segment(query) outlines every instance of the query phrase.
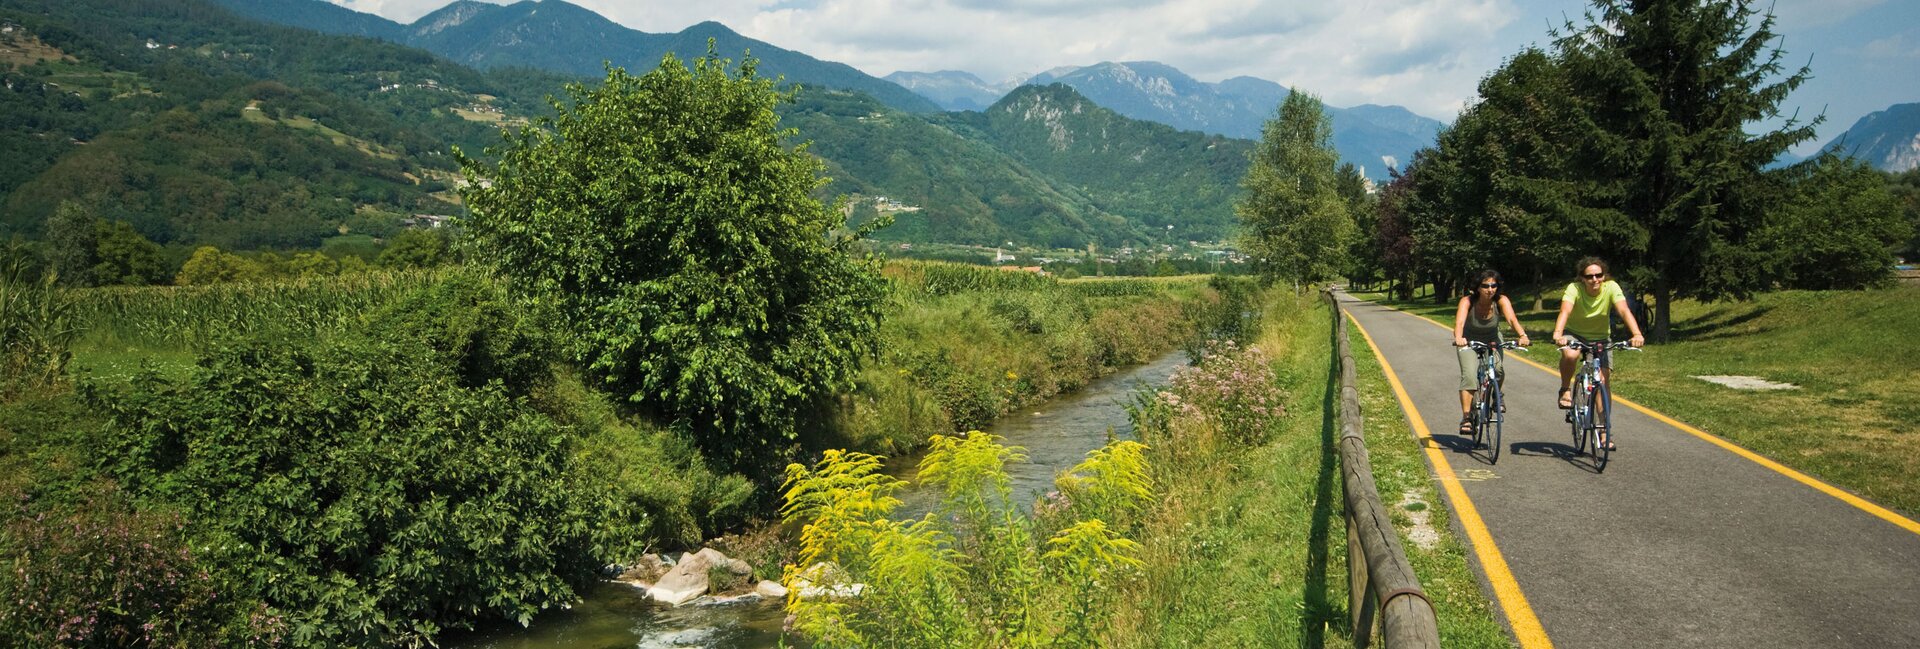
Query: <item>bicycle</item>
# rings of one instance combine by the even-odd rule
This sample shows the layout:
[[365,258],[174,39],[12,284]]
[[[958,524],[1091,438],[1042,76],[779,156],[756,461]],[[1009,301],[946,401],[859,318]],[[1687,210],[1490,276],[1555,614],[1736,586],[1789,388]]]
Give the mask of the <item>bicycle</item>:
[[1496,350],[1526,350],[1513,341],[1503,341],[1491,344],[1478,341],[1471,341],[1467,344],[1479,355],[1479,365],[1477,374],[1478,387],[1469,410],[1473,448],[1487,447],[1488,464],[1497,464],[1500,452],[1504,407],[1504,398],[1496,362]]
[[1575,454],[1588,453],[1593,457],[1596,472],[1603,472],[1610,457],[1613,430],[1610,425],[1611,399],[1608,384],[1599,379],[1601,353],[1615,350],[1642,351],[1625,342],[1605,340],[1594,342],[1574,341],[1559,348],[1576,350],[1581,353],[1580,364],[1570,387],[1572,407],[1568,409],[1566,420],[1570,425]]

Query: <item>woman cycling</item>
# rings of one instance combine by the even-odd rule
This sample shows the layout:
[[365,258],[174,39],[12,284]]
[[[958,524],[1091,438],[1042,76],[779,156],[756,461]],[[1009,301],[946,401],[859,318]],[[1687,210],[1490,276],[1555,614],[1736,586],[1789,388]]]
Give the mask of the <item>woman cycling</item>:
[[[1561,383],[1558,399],[1558,406],[1564,410],[1572,407],[1570,391],[1571,380],[1580,362],[1580,352],[1563,348],[1572,340],[1587,342],[1603,341],[1609,337],[1608,307],[1618,313],[1631,335],[1629,344],[1636,349],[1644,344],[1644,337],[1624,294],[1616,282],[1611,280],[1606,262],[1597,257],[1587,257],[1577,262],[1578,278],[1567,286],[1562,296],[1560,309],[1553,331],[1553,343],[1563,347],[1559,366]],[[1610,374],[1611,354],[1603,351],[1599,356],[1601,383],[1607,383]]]
[[[1500,273],[1493,270],[1482,270],[1470,285],[1469,292],[1459,300],[1453,330],[1453,335],[1461,371],[1460,398],[1462,415],[1459,431],[1464,434],[1473,432],[1470,412],[1474,393],[1478,388],[1478,354],[1469,346],[1469,342],[1496,344],[1502,340],[1499,330],[1499,322],[1504,319],[1518,336],[1520,346],[1527,346],[1531,341],[1518,321],[1509,299],[1500,291],[1502,284]],[[1503,352],[1494,348],[1496,371],[1500,381],[1504,379]]]

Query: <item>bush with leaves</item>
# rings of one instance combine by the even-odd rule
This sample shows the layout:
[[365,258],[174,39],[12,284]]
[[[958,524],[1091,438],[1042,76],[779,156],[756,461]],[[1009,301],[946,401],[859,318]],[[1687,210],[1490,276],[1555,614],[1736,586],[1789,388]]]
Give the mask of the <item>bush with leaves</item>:
[[731,75],[726,61],[709,54],[688,67],[670,56],[643,77],[614,67],[600,86],[571,85],[571,104],[555,104],[557,116],[508,135],[496,165],[459,156],[471,183],[465,194],[472,212],[465,225],[478,255],[514,280],[512,287],[551,319],[569,355],[624,399],[693,431],[709,457],[733,467],[774,466],[791,449],[800,415],[822,397],[850,386],[861,358],[874,348],[886,287],[874,261],[852,255],[854,236],[835,235],[842,213],[814,199],[823,163],[784,142],[794,132],[779,128],[775,106],[791,99],[755,73],[757,62],[749,58]]
[[[429,642],[444,628],[469,626],[480,619],[527,619],[539,611],[571,602],[577,586],[592,579],[610,540],[598,533],[610,511],[606,482],[575,467],[581,434],[529,406],[527,391],[539,383],[534,330],[500,308],[486,287],[456,278],[375,318],[393,327],[301,346],[251,340],[211,353],[183,380],[145,374],[123,387],[88,387],[87,402],[111,418],[99,455],[107,471],[136,493],[181,507],[215,564],[287,619],[289,640],[298,645],[388,646]],[[492,373],[526,373],[509,384]],[[417,314],[441,320],[432,326],[409,318]]]
[[1138,547],[1121,534],[1132,525],[1079,516],[1099,511],[1124,517],[1141,509],[1153,496],[1139,443],[1121,441],[1097,451],[1060,481],[1063,488],[1084,499],[1085,507],[1057,522],[1058,531],[1042,543],[1035,535],[1035,523],[1013,506],[1005,463],[1024,460],[1023,449],[1001,445],[997,437],[976,431],[961,437],[935,436],[920,466],[919,481],[943,494],[938,509],[912,521],[890,518],[900,501],[892,495],[907,484],[883,473],[877,456],[829,450],[812,469],[798,464],[788,466],[783,517],[801,526],[798,563],[787,566],[788,605],[797,627],[820,647],[1099,647],[1113,587],[1140,565],[1132,555]]
[[0,579],[0,645],[23,647],[264,647],[281,645],[286,627],[257,601],[238,596],[198,562],[183,533],[184,524],[177,515],[135,509],[110,483],[85,488],[84,501],[70,509],[41,507],[27,496],[9,492],[10,522],[0,528]]

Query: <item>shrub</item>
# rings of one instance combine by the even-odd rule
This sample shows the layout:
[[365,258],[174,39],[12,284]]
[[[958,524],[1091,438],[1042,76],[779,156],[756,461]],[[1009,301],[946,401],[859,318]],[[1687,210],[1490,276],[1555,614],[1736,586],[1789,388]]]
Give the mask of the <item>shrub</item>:
[[283,622],[255,601],[236,596],[201,565],[183,537],[183,524],[177,515],[134,510],[110,484],[96,485],[72,511],[40,510],[24,495],[8,493],[13,516],[0,531],[0,589],[0,645],[23,647],[250,647],[279,645],[286,630]]
[[90,404],[110,415],[106,460],[112,473],[140,493],[178,504],[201,531],[216,561],[289,621],[290,639],[297,644],[391,645],[430,641],[443,627],[466,627],[479,618],[529,619],[535,612],[573,600],[573,586],[593,577],[596,485],[570,471],[576,437],[571,431],[520,404],[499,382],[467,387],[433,350],[381,341],[353,341],[298,347],[249,342],[210,354],[186,380],[167,381],[149,373],[122,389],[87,389]]
[[1169,435],[1181,429],[1179,418],[1201,420],[1228,441],[1242,445],[1253,445],[1263,442],[1278,418],[1285,415],[1284,397],[1268,356],[1258,347],[1241,348],[1232,340],[1210,342],[1202,354],[1199,365],[1175,372],[1165,390],[1138,397],[1131,411],[1143,439],[1152,439],[1157,435]]

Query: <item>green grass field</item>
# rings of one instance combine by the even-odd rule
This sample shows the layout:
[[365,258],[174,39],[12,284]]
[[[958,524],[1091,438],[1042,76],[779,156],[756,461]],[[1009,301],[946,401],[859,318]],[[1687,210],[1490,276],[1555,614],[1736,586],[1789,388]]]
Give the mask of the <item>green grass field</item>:
[[[1867,291],[1787,291],[1763,295],[1750,302],[1677,302],[1673,317],[1674,340],[1638,354],[1618,354],[1617,394],[1911,516],[1920,514],[1920,335],[1920,287],[1905,285],[1897,288]],[[1708,375],[1745,375],[1798,385],[1800,389],[1783,391],[1739,391],[1693,377]],[[1355,294],[1451,326],[1454,307],[1421,300],[1412,303],[1387,300],[1379,293]],[[1548,311],[1521,314],[1522,323],[1540,341],[1551,329],[1557,303],[1547,302]],[[1537,341],[1529,357],[1553,368],[1555,349]]]
[[[1271,442],[1188,471],[1188,480],[1164,487],[1162,513],[1142,542],[1149,567],[1146,582],[1120,617],[1137,625],[1118,646],[1161,647],[1261,646],[1352,647],[1349,619],[1345,535],[1337,457],[1337,366],[1333,363],[1330,312],[1317,296],[1298,298],[1282,293],[1267,309],[1267,322],[1257,344],[1273,352],[1288,411],[1280,431]],[[1443,647],[1511,647],[1469,567],[1464,544],[1452,532],[1424,459],[1379,369],[1357,332],[1352,332],[1370,456],[1383,499],[1396,509],[1395,521],[1417,573],[1438,611]],[[1416,532],[1432,541],[1415,542]]]

